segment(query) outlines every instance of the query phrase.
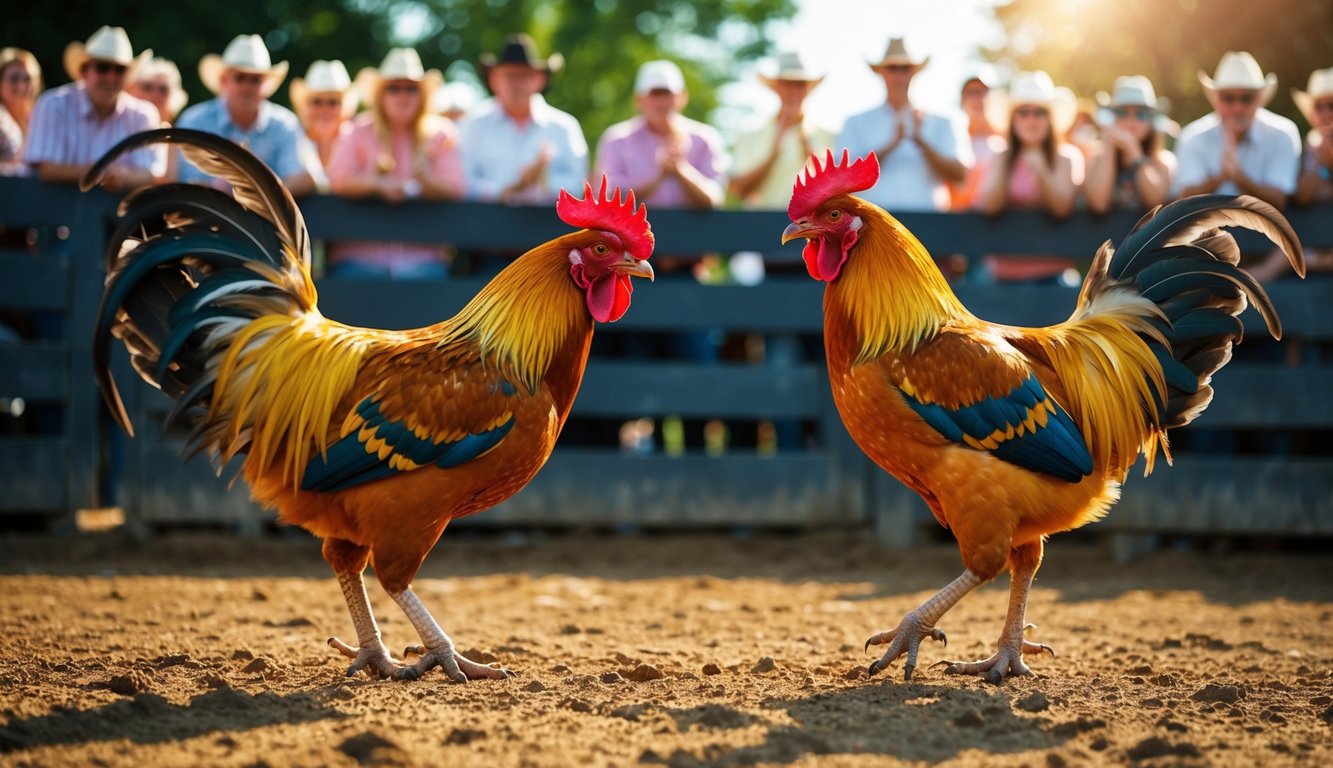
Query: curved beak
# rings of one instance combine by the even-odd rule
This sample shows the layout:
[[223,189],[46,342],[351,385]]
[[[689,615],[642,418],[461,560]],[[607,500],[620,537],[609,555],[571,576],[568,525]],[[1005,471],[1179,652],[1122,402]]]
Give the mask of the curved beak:
[[808,220],[803,219],[787,226],[782,234],[781,243],[785,244],[797,238],[812,238],[818,236],[819,232],[818,228],[810,224]]
[[646,278],[650,281],[655,281],[655,273],[650,263],[646,260],[631,259],[630,261],[617,263],[614,268],[626,275]]

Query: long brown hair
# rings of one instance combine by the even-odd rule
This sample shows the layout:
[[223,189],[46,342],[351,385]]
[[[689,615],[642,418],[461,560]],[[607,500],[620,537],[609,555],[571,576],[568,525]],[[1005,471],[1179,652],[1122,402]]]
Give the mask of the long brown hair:
[[[1047,136],[1043,139],[1042,147],[1049,165],[1054,166],[1058,147],[1061,141],[1056,131],[1049,107],[1042,107],[1046,114],[1048,129]],[[1011,172],[1019,155],[1021,144],[1014,128],[1014,114],[1016,110],[1011,110],[1008,129],[1008,143],[1006,163],[1007,169]]]

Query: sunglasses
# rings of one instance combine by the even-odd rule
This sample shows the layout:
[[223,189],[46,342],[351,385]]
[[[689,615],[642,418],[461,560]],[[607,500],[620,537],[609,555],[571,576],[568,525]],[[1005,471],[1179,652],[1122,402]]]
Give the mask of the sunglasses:
[[127,66],[105,61],[98,61],[89,63],[89,67],[98,74],[104,75],[109,73],[119,75],[123,75],[127,70]]
[[888,64],[880,67],[881,70],[894,73],[905,73],[914,70],[914,66],[909,64]]
[[394,94],[414,94],[419,93],[420,88],[417,83],[390,83],[385,85],[383,89],[385,93]]
[[258,85],[262,83],[264,79],[263,75],[254,73],[232,72],[230,76],[232,81],[240,85]]
[[3,81],[12,83],[31,82],[32,79],[28,73],[23,71],[18,71],[5,76]]
[[1132,118],[1137,120],[1146,122],[1152,119],[1154,113],[1150,110],[1141,108],[1126,108],[1122,107],[1113,109],[1113,113],[1116,118]]
[[1316,112],[1333,112],[1333,100],[1327,100],[1323,101],[1316,101],[1313,107]]
[[1258,95],[1249,91],[1244,93],[1219,93],[1218,96],[1222,103],[1227,104],[1233,104],[1248,105],[1254,102]]
[[141,82],[135,85],[137,89],[147,93],[152,93],[165,94],[170,92],[170,88],[168,84],[157,82]]
[[341,106],[342,102],[339,98],[311,98],[309,104],[313,107],[326,107],[333,108]]
[[1037,107],[1019,107],[1012,112],[1015,118],[1027,118],[1044,117],[1048,116],[1048,112],[1045,108]]

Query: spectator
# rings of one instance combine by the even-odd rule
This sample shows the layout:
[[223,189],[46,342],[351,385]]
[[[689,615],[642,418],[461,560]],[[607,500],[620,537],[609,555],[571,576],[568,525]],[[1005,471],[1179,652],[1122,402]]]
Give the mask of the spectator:
[[676,64],[667,60],[654,60],[641,65],[635,78],[635,95],[639,116],[608,127],[598,142],[595,178],[606,175],[609,185],[635,189],[638,200],[651,205],[670,207],[713,208],[720,206],[724,199],[723,178],[727,162],[717,130],[680,114],[689,99],[682,72]]
[[981,180],[996,156],[1005,149],[1005,141],[999,131],[990,120],[985,109],[987,94],[996,84],[994,71],[987,67],[965,80],[961,89],[960,106],[967,119],[967,129],[974,161],[972,166],[968,168],[962,181],[950,184],[950,209],[957,211],[968,210],[972,208]]
[[1103,129],[1101,146],[1090,162],[1084,192],[1089,209],[1100,214],[1112,209],[1145,210],[1167,202],[1176,165],[1175,156],[1165,148],[1164,135],[1158,126],[1163,115],[1151,81],[1141,75],[1117,77],[1111,94],[1098,93],[1098,103],[1110,110],[1113,121]]
[[815,123],[804,111],[804,101],[823,79],[807,69],[798,53],[791,51],[778,54],[776,72],[772,77],[761,75],[760,80],[779,97],[779,111],[757,128],[742,135],[735,144],[734,167],[729,189],[746,207],[786,210],[795,178],[804,169],[812,154],[822,156],[833,144],[836,133]]
[[40,66],[32,52],[12,47],[0,48],[0,176],[26,175],[28,169],[22,158],[31,114],[36,99],[42,88]]
[[508,37],[499,55],[485,54],[480,59],[493,98],[481,104],[461,125],[461,148],[469,196],[476,200],[542,205],[554,202],[560,189],[581,190],[587,175],[588,147],[577,118],[550,106],[542,96],[551,75],[562,69],[563,57],[558,53],[544,59],[537,56],[534,42],[525,33]]
[[875,187],[862,193],[862,197],[891,211],[943,211],[948,209],[950,197],[947,183],[961,183],[973,161],[969,144],[950,118],[914,108],[908,95],[912,79],[928,63],[929,57],[917,58],[908,53],[903,38],[891,38],[882,60],[869,66],[884,79],[887,103],[848,118],[835,144],[849,149],[854,156],[876,152],[881,166],[881,176]]
[[183,88],[179,70],[173,62],[164,58],[154,57],[136,69],[133,78],[126,89],[133,95],[151,103],[157,108],[161,124],[170,125],[188,102],[188,95]]
[[[41,180],[60,183],[77,183],[85,171],[108,150],[125,137],[158,126],[159,118],[154,106],[125,92],[124,87],[131,71],[152,57],[147,49],[136,58],[124,28],[103,26],[84,43],[73,41],[65,49],[63,58],[66,71],[75,82],[45,92],[37,99],[30,122],[25,161]],[[112,190],[124,190],[147,184],[165,169],[165,151],[159,147],[145,147],[125,155],[109,168],[102,184]]]
[[[272,65],[268,50],[259,35],[239,35],[228,44],[222,55],[208,54],[200,61],[199,72],[202,83],[217,97],[186,109],[179,118],[178,126],[214,133],[246,147],[278,175],[294,196],[310,193],[322,179],[322,170],[312,165],[311,159],[316,155],[293,112],[268,100],[288,74],[288,62]],[[180,164],[180,179],[187,182],[223,184],[182,160]]]
[[1265,76],[1253,56],[1247,52],[1228,52],[1223,55],[1212,79],[1200,70],[1198,75],[1214,111],[1183,128],[1176,146],[1178,161],[1176,187],[1178,196],[1212,193],[1254,195],[1282,210],[1294,190],[1300,164],[1300,136],[1294,123],[1265,109],[1276,91],[1277,79],[1273,72]]
[[[1046,71],[1019,72],[1012,79],[1007,93],[992,92],[988,106],[995,115],[995,121],[1007,126],[1008,146],[995,160],[982,180],[976,206],[990,215],[1009,210],[1031,210],[1044,211],[1055,217],[1065,217],[1073,211],[1077,192],[1084,175],[1083,155],[1080,150],[1060,140],[1072,121],[1077,106],[1075,96],[1066,88],[1056,88]],[[1026,255],[1002,259],[988,256],[985,263],[996,280],[1077,284],[1078,276],[1072,260],[1060,257]]]
[[294,78],[289,87],[290,102],[316,152],[320,166],[327,169],[332,157],[335,143],[351,130],[350,119],[357,111],[358,96],[345,66],[340,60],[317,60],[310,65],[305,79]]
[[[388,53],[378,70],[369,67],[358,73],[357,86],[369,110],[354,120],[349,133],[337,142],[329,167],[330,186],[336,194],[359,198],[375,197],[394,203],[415,199],[452,200],[463,197],[464,176],[458,150],[457,128],[446,118],[428,113],[427,105],[443,79],[438,70],[425,71],[416,50],[396,47]],[[442,278],[447,275],[447,254],[441,246],[392,242],[340,242],[330,247],[331,274],[356,277]]]
[[444,84],[436,93],[429,108],[431,112],[442,115],[458,123],[480,102],[480,94],[476,86],[469,82],[456,81]]

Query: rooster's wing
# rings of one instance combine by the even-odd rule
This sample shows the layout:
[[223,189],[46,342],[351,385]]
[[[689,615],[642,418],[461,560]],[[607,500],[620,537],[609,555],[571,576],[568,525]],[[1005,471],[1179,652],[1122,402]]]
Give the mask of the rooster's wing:
[[972,327],[945,330],[910,354],[883,361],[889,381],[899,390],[906,404],[939,434],[952,442],[987,452],[1012,464],[1074,483],[1092,473],[1092,460],[1084,437],[1066,411],[1049,394],[1022,354],[1001,338]]

